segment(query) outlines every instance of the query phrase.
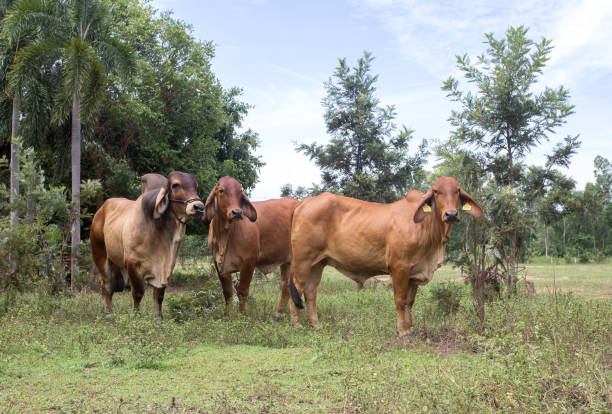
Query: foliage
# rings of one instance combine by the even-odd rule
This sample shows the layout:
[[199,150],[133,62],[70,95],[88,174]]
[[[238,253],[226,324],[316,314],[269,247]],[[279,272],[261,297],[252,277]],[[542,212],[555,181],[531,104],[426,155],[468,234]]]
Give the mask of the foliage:
[[[304,153],[321,169],[322,188],[314,191],[329,191],[369,201],[390,202],[402,197],[408,189],[419,187],[424,179],[423,167],[428,153],[426,140],[420,144],[414,155],[409,155],[408,145],[412,139],[413,131],[404,126],[398,131],[392,121],[396,116],[394,106],[381,107],[378,99],[375,95],[375,85],[379,75],[371,75],[371,67],[374,59],[370,53],[364,51],[364,56],[359,59],[355,67],[350,68],[345,59],[340,59],[334,74],[325,84],[327,95],[322,102],[325,109],[324,116],[328,132],[332,137],[329,144],[323,145],[315,143],[297,145],[296,151]],[[291,189],[285,186],[282,190],[284,195],[292,194]],[[296,196],[300,197],[306,190],[298,188]]]
[[281,186],[280,192],[281,197],[288,197],[296,199],[301,200],[307,197],[315,196],[325,191],[323,188],[316,184],[314,184],[309,188],[302,186],[298,186],[294,189],[291,184],[288,183]]
[[170,318],[177,322],[184,322],[188,320],[205,316],[206,312],[210,314],[223,296],[221,290],[217,281],[210,281],[205,287],[197,291],[182,295],[179,297],[173,297],[168,300],[166,306],[167,311]]
[[[0,249],[3,253],[0,257],[0,274],[4,275],[0,280],[0,290],[16,290],[21,292],[36,290],[46,293],[56,293],[62,291],[66,285],[70,232],[69,228],[70,204],[66,188],[47,185],[44,174],[41,170],[33,149],[29,148],[19,153],[21,159],[20,184],[22,192],[10,205],[7,186],[0,186]],[[81,288],[89,277],[88,273],[91,262],[91,254],[88,241],[80,245],[80,259],[83,263],[83,269],[77,277],[77,287]],[[98,196],[101,188],[100,182],[91,180],[83,183],[82,197],[86,205]],[[16,212],[19,219],[16,227],[12,230],[8,225],[8,217],[7,213],[9,209]],[[17,271],[12,271],[9,261],[10,256],[17,259]],[[88,218],[92,213],[84,209],[81,218]]]
[[457,312],[460,306],[463,292],[461,286],[453,282],[434,284],[430,289],[432,303],[435,303],[438,312],[436,313],[443,315],[448,315]]
[[[211,69],[215,51],[212,42],[197,41],[190,26],[166,13],[159,13],[145,0],[119,0],[113,2],[109,15],[102,23],[108,23],[109,35],[116,40],[111,45],[134,55],[135,63],[132,78],[126,79],[113,75],[87,84],[103,83],[103,91],[85,106],[98,109],[97,115],[85,119],[82,128],[82,179],[101,179],[103,192],[94,203],[98,207],[105,198],[120,196],[134,199],[139,193],[139,176],[151,172],[166,174],[174,170],[187,171],[195,176],[201,189],[209,189],[221,175],[231,175],[237,178],[245,189],[251,189],[257,181],[258,170],[264,163],[253,153],[259,144],[257,133],[243,127],[242,123],[251,106],[241,101],[241,91],[236,88],[224,88]],[[35,52],[48,51],[49,42],[37,46],[28,59],[22,57],[22,67],[29,68],[30,80],[37,67],[35,87],[23,97],[21,131],[25,145],[36,150],[47,181],[54,186],[69,185],[70,179],[69,122],[52,123],[51,118],[61,121],[66,113],[64,85],[71,77],[62,77],[62,70],[69,66],[62,64],[36,66]],[[10,122],[10,101],[2,100],[0,106],[0,126],[7,132]],[[36,0],[29,3],[68,8],[70,1],[44,2]],[[190,225],[190,231],[204,232],[201,226]],[[2,146],[3,153],[8,154],[9,146]],[[81,2],[95,5],[101,2]],[[102,58],[111,58],[107,52]],[[4,86],[7,80],[0,76]],[[1,62],[8,62],[3,55]]]
[[[509,293],[513,288],[516,281],[518,259],[525,254],[533,213],[539,214],[542,220],[550,222],[560,208],[566,207],[558,205],[573,187],[573,182],[554,169],[558,166],[567,168],[570,159],[579,146],[578,136],[567,136],[563,144],[557,144],[543,168],[535,167],[528,168],[524,163],[525,157],[560,126],[566,122],[566,118],[573,113],[573,106],[569,104],[569,92],[561,86],[555,89],[546,87],[539,93],[535,87],[552,50],[551,41],[544,39],[537,43],[527,38],[527,29],[521,26],[508,28],[503,39],[496,39],[492,33],[485,34],[487,49],[473,64],[467,55],[457,56],[457,66],[472,87],[464,92],[459,87],[459,82],[451,77],[444,82],[443,89],[451,100],[459,104],[460,109],[452,111],[450,119],[453,129],[451,139],[438,153],[447,171],[459,172],[464,158],[468,160],[474,177],[461,185],[470,190],[478,190],[478,197],[487,215],[488,245],[495,249],[494,257],[507,276]],[[463,159],[451,154],[447,148],[458,145]]]

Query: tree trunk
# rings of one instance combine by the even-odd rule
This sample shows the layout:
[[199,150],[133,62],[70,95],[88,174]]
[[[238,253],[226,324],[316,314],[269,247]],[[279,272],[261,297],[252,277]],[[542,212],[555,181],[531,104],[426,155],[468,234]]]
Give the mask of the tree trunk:
[[594,253],[596,250],[596,241],[595,224],[595,220],[593,215],[591,218],[591,223],[593,239],[593,247]]
[[[10,198],[12,202],[19,194],[19,173],[20,169],[18,151],[18,145],[15,138],[16,138],[18,133],[20,113],[19,104],[19,99],[17,95],[13,98],[12,111],[11,134],[11,158],[10,181],[11,190],[10,193]],[[17,224],[17,215],[15,211],[11,211],[10,220],[11,229]]]
[[545,223],[545,257],[548,257],[548,227]]
[[563,220],[563,232],[562,241],[563,255],[565,258],[566,250],[566,218],[564,215]]
[[74,293],[76,289],[76,280],[79,274],[78,255],[80,243],[80,170],[81,146],[80,100],[78,96],[75,92],[73,96],[72,119],[71,156],[72,181],[71,179],[72,188],[71,247],[71,289]]
[[[12,203],[19,194],[19,175],[20,171],[19,156],[19,146],[16,139],[18,135],[19,124],[20,118],[19,97],[16,93],[13,99],[12,106],[11,133],[11,140],[10,191],[10,200]],[[10,214],[10,226],[11,230],[14,230],[17,224],[18,220],[17,212],[11,209]],[[10,273],[15,274],[18,269],[17,259],[14,257],[9,257],[10,265]]]
[[510,297],[513,293],[513,290],[515,282],[516,274],[516,256],[517,234],[517,230],[516,228],[512,230],[512,237],[510,241],[510,253],[508,271],[508,294]]

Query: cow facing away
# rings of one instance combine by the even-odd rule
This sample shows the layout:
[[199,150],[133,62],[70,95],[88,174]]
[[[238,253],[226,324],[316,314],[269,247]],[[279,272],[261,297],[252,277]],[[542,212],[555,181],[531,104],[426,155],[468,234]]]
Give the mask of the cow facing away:
[[460,220],[457,204],[461,203],[462,209],[477,218],[482,217],[482,210],[469,194],[463,191],[453,177],[439,177],[426,194],[414,190],[410,191],[400,200],[390,204],[373,203],[327,193],[304,200],[294,211],[291,236],[293,256],[291,270],[291,324],[299,325],[299,310],[302,306],[301,295],[305,296],[308,318],[313,328],[319,329],[316,301],[317,289],[325,266],[330,265],[359,284],[374,275],[390,274],[397,313],[397,331],[402,338],[412,334],[411,308],[419,285],[427,284],[432,278],[434,271],[444,262],[445,244],[450,238],[451,224]]
[[276,316],[284,312],[290,295],[289,286],[289,275],[291,256],[290,229],[293,211],[299,202],[289,198],[270,200],[252,203],[243,192],[240,183],[232,177],[223,177],[217,183],[206,200],[203,220],[206,224],[210,224],[208,240],[213,259],[223,290],[225,301],[225,313],[227,314],[230,301],[233,294],[232,273],[240,272],[239,282],[236,288],[239,299],[239,311],[244,313],[246,298],[248,297],[250,284],[255,268],[267,274],[280,265],[281,275],[281,297],[276,310]]
[[197,182],[190,174],[179,172],[171,172],[167,178],[157,174],[148,174],[144,177],[153,176],[154,183],[145,179],[142,184],[143,194],[135,201],[122,198],[107,199],[94,216],[90,232],[90,236],[93,259],[99,271],[105,312],[112,312],[112,294],[123,289],[128,278],[134,302],[134,309],[138,309],[144,293],[144,281],[152,286],[157,315],[161,315],[161,311],[165,290],[174,266],[185,233],[187,221],[203,212],[204,204],[197,194]]

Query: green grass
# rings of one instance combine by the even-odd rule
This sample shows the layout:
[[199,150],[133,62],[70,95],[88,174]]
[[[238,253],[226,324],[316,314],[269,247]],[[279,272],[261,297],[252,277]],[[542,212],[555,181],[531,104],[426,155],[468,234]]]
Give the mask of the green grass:
[[[555,268],[555,274],[572,274],[568,288],[583,288],[585,295],[561,292],[501,300],[488,304],[485,331],[481,334],[468,288],[456,281],[461,303],[458,312],[448,315],[432,295],[433,283],[419,290],[414,308],[414,322],[417,338],[410,342],[396,338],[392,290],[384,283],[370,283],[358,294],[355,283],[331,270],[325,274],[317,301],[322,331],[289,327],[287,316],[276,322],[272,315],[279,297],[279,278],[256,276],[245,316],[237,313],[235,303],[228,319],[223,317],[218,285],[214,283],[216,295],[206,296],[206,306],[190,309],[197,300],[190,291],[168,291],[164,321],[153,316],[152,294],[148,289],[139,315],[131,311],[131,296],[125,293],[114,296],[115,314],[109,318],[101,316],[102,298],[89,292],[74,296],[46,297],[33,294],[18,297],[8,308],[0,295],[0,410],[1,413],[44,412],[379,412],[608,412],[612,410],[612,299],[592,293],[609,284],[612,265],[581,265]],[[433,281],[458,278],[456,270],[442,267]],[[552,268],[530,266],[526,274],[548,276]],[[185,306],[182,322],[170,317]],[[533,281],[546,292],[548,281]]]
[[[534,284],[537,292],[551,293],[555,290],[574,293],[591,297],[596,297],[612,299],[612,264],[608,263],[594,264],[566,264],[555,259],[554,264],[538,262],[538,264],[523,264],[519,265],[520,270],[519,275],[521,279],[525,278]],[[446,265],[440,268],[434,275],[434,281],[447,281],[451,280],[458,281],[461,276],[459,269]]]

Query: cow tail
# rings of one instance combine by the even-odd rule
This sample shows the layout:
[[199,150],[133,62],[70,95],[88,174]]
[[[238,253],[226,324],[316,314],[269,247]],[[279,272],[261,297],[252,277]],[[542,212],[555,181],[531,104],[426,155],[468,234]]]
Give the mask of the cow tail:
[[290,279],[289,277],[290,284],[290,288],[291,296],[292,300],[297,308],[301,309],[305,308],[303,307],[301,296],[297,290],[294,283],[292,274],[290,272]]

